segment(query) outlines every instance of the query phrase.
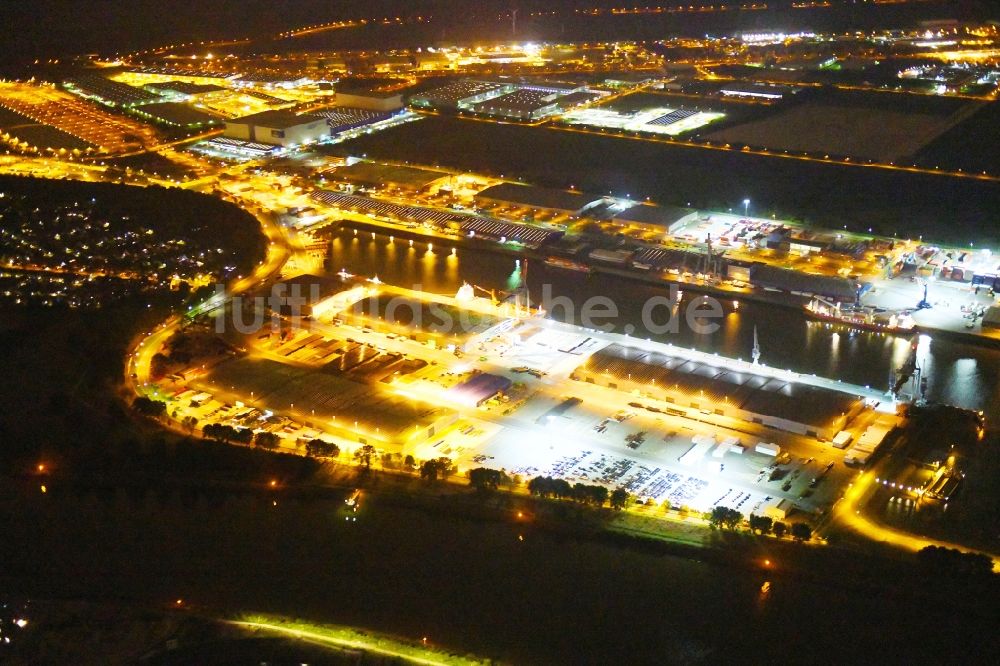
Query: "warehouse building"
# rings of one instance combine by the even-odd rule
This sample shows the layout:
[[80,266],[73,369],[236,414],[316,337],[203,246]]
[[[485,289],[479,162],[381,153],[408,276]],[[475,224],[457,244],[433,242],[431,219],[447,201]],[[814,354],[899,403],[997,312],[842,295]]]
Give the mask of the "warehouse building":
[[280,414],[288,414],[309,427],[317,426],[343,440],[372,445],[382,450],[397,451],[435,436],[456,420],[458,414],[453,410],[398,395],[384,388],[377,382],[372,384],[355,381],[336,372],[317,370],[260,358],[240,358],[217,365],[203,378],[197,380],[196,385],[199,389],[214,393],[221,387],[237,386],[243,392],[254,396],[253,406]]
[[340,280],[312,274],[303,274],[279,281],[275,286],[269,307],[286,316],[318,316],[329,313],[331,297],[344,289],[344,285]]
[[465,79],[456,81],[432,90],[414,95],[410,99],[410,103],[413,107],[446,110],[471,110],[476,104],[513,92],[517,88],[512,84],[505,84]]
[[469,379],[454,386],[446,392],[449,399],[461,404],[472,407],[478,407],[499,394],[510,389],[512,382],[508,377],[487,373],[479,373]]
[[445,172],[402,165],[388,165],[367,161],[358,161],[350,165],[338,167],[331,172],[323,173],[326,180],[335,183],[342,183],[358,186],[397,189],[412,192],[426,191],[434,185],[445,181],[452,176]]
[[795,270],[758,263],[753,265],[750,271],[750,277],[753,284],[759,287],[807,295],[815,295],[841,302],[855,302],[866,289],[870,287],[870,283],[861,284],[848,278],[803,273]]
[[1000,306],[991,306],[986,311],[982,320],[982,327],[985,329],[1000,329]]
[[211,84],[202,84],[179,80],[160,83],[151,83],[143,86],[144,90],[174,101],[189,101],[196,100],[202,95],[227,90],[223,86]]
[[335,103],[339,106],[350,107],[372,111],[387,113],[399,110],[404,106],[402,95],[397,92],[387,92],[358,89],[348,89],[344,90],[337,90],[335,97]]
[[634,392],[675,405],[685,411],[689,409],[726,416],[803,435],[832,440],[864,407],[864,400],[858,396],[756,372],[751,368],[737,370],[722,362],[717,365],[639,348],[613,344],[592,355],[587,362],[574,370],[572,379],[630,392]]
[[735,81],[721,87],[719,91],[722,96],[746,99],[762,100],[772,102],[780,100],[785,97],[799,92],[800,88],[784,85],[751,82],[747,83]]
[[353,107],[334,107],[311,112],[315,115],[326,118],[332,135],[337,135],[387,120],[391,117],[390,113],[375,111]]
[[513,183],[503,183],[482,190],[474,197],[478,206],[493,205],[515,206],[527,209],[574,216],[599,202],[602,198],[572,190],[538,187]]
[[693,209],[647,204],[639,204],[630,206],[617,210],[611,214],[610,221],[626,228],[656,233],[668,233],[696,218],[697,212]]
[[472,105],[471,110],[476,113],[492,116],[527,121],[538,120],[557,113],[560,108],[557,94],[545,90],[521,88],[512,92]]
[[224,136],[239,140],[287,147],[315,142],[330,135],[329,126],[325,118],[305,114],[299,115],[283,110],[269,110],[243,117],[225,121]]
[[246,74],[231,81],[235,87],[262,87],[268,89],[282,88],[285,89],[294,89],[312,83],[308,77],[294,74],[274,73],[267,73],[261,72]]

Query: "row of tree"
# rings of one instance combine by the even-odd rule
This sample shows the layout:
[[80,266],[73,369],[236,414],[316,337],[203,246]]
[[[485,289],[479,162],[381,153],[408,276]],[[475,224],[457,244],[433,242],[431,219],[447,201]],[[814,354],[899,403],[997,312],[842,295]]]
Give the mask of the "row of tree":
[[394,453],[384,452],[381,457],[381,465],[384,470],[395,470],[400,469],[407,472],[412,472],[416,465],[416,460],[411,454],[407,454],[404,458],[401,453]]
[[599,507],[610,501],[611,507],[617,510],[623,509],[627,504],[629,496],[625,490],[620,488],[610,492],[603,486],[578,483],[572,485],[566,480],[557,478],[538,476],[528,481],[528,489],[530,494],[544,498],[568,499],[581,504]]
[[444,457],[434,459],[423,462],[420,468],[420,475],[422,479],[429,481],[435,481],[439,479],[445,479],[455,473],[456,469],[451,459]]
[[[751,514],[746,520],[746,525],[752,533],[761,534],[767,534],[771,533],[780,538],[789,532],[796,541],[808,541],[812,535],[812,529],[805,523],[800,522],[792,523],[790,527],[784,523],[762,515]],[[744,524],[744,517],[738,510],[723,506],[715,506],[712,511],[705,516],[713,528],[723,528],[731,530],[736,530]]]
[[470,470],[468,474],[470,485],[481,491],[495,491],[501,487],[510,488],[513,484],[513,479],[502,470],[498,470],[480,467]]
[[337,458],[340,454],[340,449],[336,444],[320,439],[313,439],[305,443],[305,451],[308,456],[316,458]]
[[952,577],[968,577],[987,576],[991,574],[993,569],[993,560],[987,555],[981,553],[963,552],[952,548],[930,545],[920,550],[917,555],[919,564],[928,574]]
[[812,536],[812,528],[807,524],[803,522],[796,522],[789,525],[780,521],[774,521],[770,517],[751,514],[748,519],[748,525],[751,532],[764,535],[769,534],[773,534],[779,538],[783,538],[786,534],[790,534],[792,538],[798,541],[808,541]]
[[235,443],[247,445],[252,445],[265,449],[273,450],[279,447],[280,440],[279,436],[272,432],[263,431],[255,432],[248,428],[237,428],[223,424],[210,423],[205,425],[202,430],[205,437],[224,444]]
[[143,396],[139,396],[134,399],[132,403],[132,408],[139,414],[153,418],[160,418],[166,413],[166,403],[162,401],[156,400]]

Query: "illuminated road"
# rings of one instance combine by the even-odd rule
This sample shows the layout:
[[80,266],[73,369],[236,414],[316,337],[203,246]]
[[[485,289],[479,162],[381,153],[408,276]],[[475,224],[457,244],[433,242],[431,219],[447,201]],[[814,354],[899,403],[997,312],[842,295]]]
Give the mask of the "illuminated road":
[[1000,556],[979,550],[964,547],[958,544],[950,543],[906,533],[880,524],[862,514],[861,510],[876,488],[877,467],[860,474],[848,488],[842,500],[835,506],[833,516],[834,521],[871,540],[914,552],[931,545],[956,549],[964,552],[985,554],[992,558],[994,571],[1000,573]]
[[17,264],[9,262],[0,265],[3,269],[20,272],[43,273],[57,275],[70,275],[89,278],[101,278],[112,277],[124,280],[135,280],[151,282],[156,282],[151,276],[144,277],[134,272],[124,271],[118,273],[102,270],[68,269],[56,266],[48,266],[32,264]]
[[357,21],[344,21],[316,26],[307,27],[281,33],[275,37],[275,39],[294,38],[298,38],[328,31],[349,28],[359,27],[366,24],[368,20],[361,20]]
[[167,142],[144,147],[140,149],[128,152],[111,155],[96,155],[81,158],[81,160],[101,160],[105,159],[131,157],[149,153],[154,153],[188,143],[192,143],[217,136],[223,133],[223,128],[217,128],[195,135]]
[[294,251],[284,229],[267,215],[256,215],[269,242],[266,258],[250,275],[235,280],[228,286],[225,298],[221,300],[215,295],[183,316],[174,315],[155,329],[139,339],[130,352],[129,361],[126,365],[126,384],[137,394],[144,394],[143,388],[149,384],[152,358],[178,329],[184,318],[209,312],[223,305],[225,301],[234,296],[245,292],[278,275]]
[[[312,630],[292,628],[281,624],[253,621],[227,621],[227,623],[237,626],[275,632],[329,647],[346,648],[359,650],[403,660],[410,663],[434,666],[456,663],[456,657],[435,658],[430,650],[415,647],[395,649],[387,646],[394,641],[382,636],[372,636],[371,640],[360,640],[360,632],[350,632],[351,638],[332,635],[333,629],[326,633]],[[457,661],[475,663],[470,660],[459,659]],[[418,656],[417,651],[427,656]]]

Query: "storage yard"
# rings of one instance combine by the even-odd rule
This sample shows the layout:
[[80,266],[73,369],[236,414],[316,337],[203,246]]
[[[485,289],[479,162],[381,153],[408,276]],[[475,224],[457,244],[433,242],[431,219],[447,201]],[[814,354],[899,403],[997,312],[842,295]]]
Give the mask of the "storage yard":
[[5,111],[0,126],[8,141],[35,152],[57,151],[92,152],[107,154],[122,152],[158,142],[157,133],[147,126],[127,118],[105,112],[71,95],[50,86],[8,82],[0,82],[0,110]]
[[[248,338],[249,356],[224,362],[173,390],[202,391],[189,409],[194,416],[278,432],[289,444],[322,434],[350,449],[369,442],[382,450],[428,459],[445,454],[466,469],[489,459],[491,466],[525,478],[541,475],[622,488],[641,499],[704,510],[725,505],[746,513],[814,512],[827,505],[853,473],[844,465],[877,449],[895,422],[894,408],[878,392],[669,346],[580,329],[462,293],[454,298],[357,281],[323,298],[332,305],[313,308],[310,321]],[[419,316],[434,314],[451,329],[428,333]],[[464,319],[474,320],[471,330],[460,328]],[[185,396],[175,404],[186,411]],[[857,442],[845,451],[843,441]]]

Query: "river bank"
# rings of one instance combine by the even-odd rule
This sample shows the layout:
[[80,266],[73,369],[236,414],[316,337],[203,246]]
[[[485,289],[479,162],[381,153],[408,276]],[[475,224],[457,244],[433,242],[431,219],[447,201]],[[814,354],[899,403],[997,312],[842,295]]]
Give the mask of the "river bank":
[[[992,619],[986,609],[920,583],[919,576],[885,576],[905,570],[905,566],[840,549],[811,547],[718,533],[724,547],[693,550],[633,536],[592,531],[588,520],[560,519],[564,529],[515,522],[510,511],[561,504],[535,502],[495,507],[469,491],[457,495],[409,494],[405,499],[376,490],[367,493],[357,521],[343,521],[341,499],[294,490],[217,493],[196,489],[132,492],[59,489],[4,495],[0,511],[10,537],[0,547],[5,565],[0,582],[10,592],[168,604],[179,598],[192,607],[259,612],[360,627],[402,636],[427,637],[430,643],[513,662],[550,663],[627,659],[632,663],[663,663],[665,655],[690,655],[694,661],[777,657],[818,650],[842,659],[879,657],[894,661],[920,655],[947,660],[955,640],[982,640]],[[923,609],[886,640],[882,627],[916,603]],[[545,611],[555,605],[565,610],[556,614]]]
[[[588,267],[591,272],[598,275],[607,275],[635,282],[669,289],[672,284],[680,289],[728,300],[744,300],[771,306],[803,312],[811,299],[805,296],[753,287],[732,287],[707,283],[703,280],[687,280],[682,277],[673,278],[669,275],[614,266],[587,260],[576,260]],[[428,230],[378,222],[364,222],[350,219],[340,222],[344,227],[360,231],[425,242],[429,239],[445,247],[462,247],[540,262],[544,262],[551,254],[540,249],[508,246],[480,238],[468,238],[433,232]],[[917,325],[912,332],[946,337],[951,340],[1000,350],[1000,336],[965,329],[961,324],[950,326]],[[849,324],[829,324],[850,330]]]

